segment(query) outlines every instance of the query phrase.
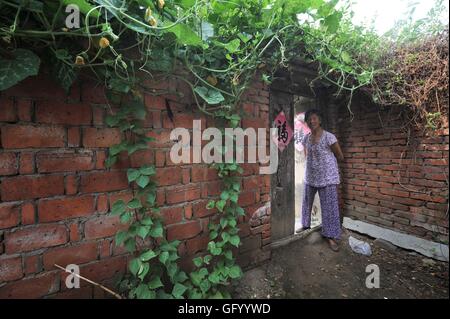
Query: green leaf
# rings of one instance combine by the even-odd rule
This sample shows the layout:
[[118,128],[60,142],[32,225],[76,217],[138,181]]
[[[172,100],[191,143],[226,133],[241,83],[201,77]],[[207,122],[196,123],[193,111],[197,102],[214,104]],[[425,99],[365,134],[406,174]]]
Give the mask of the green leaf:
[[148,263],[143,263],[138,272],[138,274],[137,274],[139,279],[144,280],[144,279],[148,272],[150,268]]
[[199,267],[203,264],[203,260],[202,257],[197,257],[192,260],[195,266]]
[[228,220],[224,218],[221,218],[220,220],[220,224],[222,228],[225,228],[228,224]]
[[210,239],[213,240],[216,238],[217,238],[218,234],[218,232],[216,231],[211,231],[210,234]]
[[148,234],[150,230],[150,226],[140,226],[139,228],[138,226],[137,233],[141,238],[145,239],[145,238]]
[[220,200],[216,202],[216,206],[220,212],[223,212],[224,206],[226,205],[226,201],[222,200]]
[[349,52],[345,52],[345,51],[341,53],[341,57],[344,62],[348,64],[352,64],[352,61],[351,56],[347,53]]
[[184,271],[179,271],[181,272],[178,272],[174,278],[174,281],[177,282],[183,282],[188,279],[188,277]]
[[140,221],[142,225],[150,226],[153,225],[153,221],[151,217],[147,216],[145,217]]
[[141,174],[146,175],[153,175],[157,172],[156,171],[154,166],[145,166],[141,168],[139,169],[141,170],[139,170]]
[[172,295],[176,298],[181,298],[186,290],[187,290],[187,287],[185,285],[178,283],[176,283],[173,288],[172,293]]
[[155,292],[150,290],[149,289],[147,285],[143,283],[141,283],[135,290],[136,297],[139,299],[151,299],[155,298]]
[[162,283],[160,278],[155,276],[156,277],[154,277],[150,280],[148,285],[150,289],[154,289],[165,286],[162,284],[164,283]]
[[212,259],[212,256],[210,255],[206,255],[203,259],[205,264],[209,264]]
[[149,234],[151,237],[156,238],[162,237],[163,233],[163,228],[161,224],[154,224],[152,229],[151,230]]
[[[165,30],[165,32],[170,32],[174,34],[177,38],[177,40],[179,43],[191,46],[203,46],[203,42],[201,38],[187,25],[183,23],[178,23],[174,26],[169,28],[170,29]],[[166,22],[165,25],[172,24],[172,22]]]
[[229,241],[233,246],[238,247],[240,242],[240,239],[238,235],[234,235],[230,237]]
[[118,246],[122,244],[128,236],[128,232],[126,231],[118,231],[115,236],[115,240],[116,246]]
[[151,205],[153,205],[155,203],[156,197],[156,192],[150,192],[147,196],[147,202]]
[[108,157],[105,161],[105,164],[107,168],[109,168],[117,162],[117,156],[112,156]]
[[219,283],[220,281],[220,277],[218,273],[216,272],[212,272],[208,277],[209,281],[210,281],[215,284]]
[[230,250],[228,250],[224,252],[224,255],[226,259],[231,260],[233,259],[232,251]]
[[33,76],[38,74],[40,61],[39,57],[31,51],[23,49],[16,49],[12,54],[15,59],[10,59],[0,58],[0,91],[5,90],[10,87],[11,87],[29,76]]
[[159,259],[162,264],[166,265],[166,263],[169,257],[169,253],[167,252],[163,252],[159,255]]
[[237,193],[233,193],[230,197],[230,201],[234,203],[237,203],[238,201],[238,195]]
[[129,264],[129,269],[131,273],[135,276],[136,276],[140,268],[141,268],[142,264],[141,260],[137,258],[135,258],[131,260]]
[[[68,53],[67,50],[57,50],[55,57],[51,59],[52,63],[51,67],[53,76],[58,80],[58,82],[67,94],[69,92],[70,88],[75,80],[77,76],[71,63],[73,59]],[[64,60],[65,60],[71,64],[64,63]]]
[[109,148],[109,152],[111,156],[112,156],[116,155],[125,150],[126,146],[124,143],[120,143],[120,144],[113,145],[113,146]]
[[119,200],[114,203],[111,211],[112,215],[119,215],[125,212],[126,210],[126,205],[124,201],[123,200]]
[[225,201],[228,199],[229,199],[230,195],[228,191],[223,191],[220,196],[221,199]]
[[142,205],[139,199],[138,198],[134,198],[134,199],[129,202],[128,201],[127,207],[131,209],[135,209],[142,208]]
[[121,213],[120,219],[121,223],[125,224],[129,222],[130,221],[132,216],[130,212],[126,212],[122,214]]
[[215,207],[215,201],[211,200],[210,200],[207,205],[206,207],[207,209],[211,209]]
[[243,208],[241,207],[237,207],[236,210],[237,215],[240,216],[245,216],[245,212]]
[[140,256],[141,261],[148,261],[152,259],[158,255],[152,250],[149,250],[149,251],[142,253]]
[[128,181],[131,182],[135,181],[141,174],[139,170],[133,169],[128,169],[127,173]]
[[209,104],[213,105],[218,104],[224,101],[225,100],[222,94],[218,91],[214,89],[210,88],[206,88],[202,86],[201,86],[193,88],[195,89],[193,90]]
[[136,184],[137,183],[139,187],[144,188],[147,186],[150,180],[148,176],[144,175],[142,175],[136,180]]
[[224,242],[226,242],[230,239],[230,235],[226,232],[223,232],[221,235],[222,238]]
[[200,283],[200,288],[203,293],[205,293],[211,288],[211,284],[209,280],[206,279],[204,280]]
[[230,267],[228,273],[230,277],[234,279],[239,278],[242,274],[241,270],[239,266],[235,265],[235,266]]
[[124,245],[127,251],[130,252],[134,252],[136,249],[136,242],[134,238],[129,238],[125,241]]

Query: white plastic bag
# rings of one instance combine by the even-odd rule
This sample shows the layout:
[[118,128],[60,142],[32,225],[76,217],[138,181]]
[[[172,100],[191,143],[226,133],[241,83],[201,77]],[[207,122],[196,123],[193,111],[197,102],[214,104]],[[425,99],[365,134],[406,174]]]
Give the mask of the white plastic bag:
[[359,254],[370,256],[372,253],[371,248],[369,244],[363,241],[357,239],[351,236],[349,238],[349,244],[353,251]]

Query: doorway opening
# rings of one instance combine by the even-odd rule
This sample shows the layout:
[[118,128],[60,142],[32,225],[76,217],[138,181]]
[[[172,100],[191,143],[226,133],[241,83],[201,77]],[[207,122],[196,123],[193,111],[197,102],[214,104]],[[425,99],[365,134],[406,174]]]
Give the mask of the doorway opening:
[[[305,112],[313,108],[317,108],[317,100],[318,99],[295,95],[294,98],[294,132],[295,154],[295,164],[294,168],[295,172],[295,224],[294,231],[295,233],[303,227],[302,222],[302,208],[305,185],[304,179],[306,167],[306,159],[303,146],[301,142],[305,135],[309,133],[310,131],[304,119]],[[313,207],[311,213],[311,228],[321,225],[321,211],[318,193],[316,193],[313,204]]]

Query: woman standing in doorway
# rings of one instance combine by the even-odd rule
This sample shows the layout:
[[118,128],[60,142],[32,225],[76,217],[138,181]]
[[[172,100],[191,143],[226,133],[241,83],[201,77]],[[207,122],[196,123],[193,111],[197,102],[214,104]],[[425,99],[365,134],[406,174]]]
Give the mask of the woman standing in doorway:
[[322,236],[327,238],[330,248],[334,251],[338,251],[339,247],[336,240],[340,239],[341,233],[337,187],[340,182],[337,160],[342,161],[344,156],[335,136],[322,128],[322,117],[320,111],[312,109],[305,113],[305,120],[311,130],[311,132],[305,136],[302,142],[305,151],[306,161],[305,188],[302,209],[302,230],[310,228],[311,220],[311,212],[316,192],[319,192],[322,218]]

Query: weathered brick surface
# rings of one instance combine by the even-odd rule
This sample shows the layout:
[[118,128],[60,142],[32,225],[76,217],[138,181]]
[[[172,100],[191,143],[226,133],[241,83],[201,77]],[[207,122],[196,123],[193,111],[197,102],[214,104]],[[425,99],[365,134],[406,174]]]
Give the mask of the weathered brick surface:
[[[175,127],[192,128],[194,119],[199,119],[203,129],[214,126],[215,121],[192,109],[192,92],[184,83],[173,81],[169,83],[149,82],[156,89],[174,89],[185,94],[183,100],[175,96],[145,95],[145,103],[148,113],[144,123],[147,136],[156,137],[155,141],[149,143],[150,149],[136,152],[128,159],[125,153],[121,154],[117,163],[109,170],[104,164],[110,147],[121,141],[122,135],[118,129],[107,127],[105,117],[111,110],[106,105],[104,90],[89,81],[78,82],[70,98],[44,75],[25,80],[19,85],[0,94],[0,298],[104,298],[103,292],[82,281],[80,290],[68,290],[63,283],[67,275],[55,268],[54,263],[63,266],[72,263],[81,265],[81,275],[112,288],[112,279],[119,273],[124,273],[130,256],[123,247],[115,246],[114,237],[117,231],[128,227],[120,223],[118,216],[110,216],[109,210],[118,198],[128,202],[132,197],[132,189],[126,177],[126,169],[152,163],[157,167],[155,180],[158,184],[156,202],[160,206],[168,240],[180,239],[181,267],[192,267],[192,256],[204,253],[209,241],[208,223],[218,214],[217,209],[207,210],[206,204],[221,194],[223,186],[215,170],[202,163],[175,164],[170,158],[170,150],[175,141],[170,141],[170,132]],[[243,191],[240,201],[246,211],[253,212],[270,199],[270,178],[258,175],[258,164],[243,165],[245,180],[240,184]],[[268,126],[268,87],[256,82],[243,99],[244,109],[248,113],[244,126]],[[246,243],[245,260],[253,263],[270,257],[266,254],[252,254],[251,250],[270,243],[270,221],[265,214],[260,221],[262,226],[256,230],[250,227],[247,220],[240,218],[239,227]],[[174,115],[173,121],[167,116],[166,99],[167,97]]]

